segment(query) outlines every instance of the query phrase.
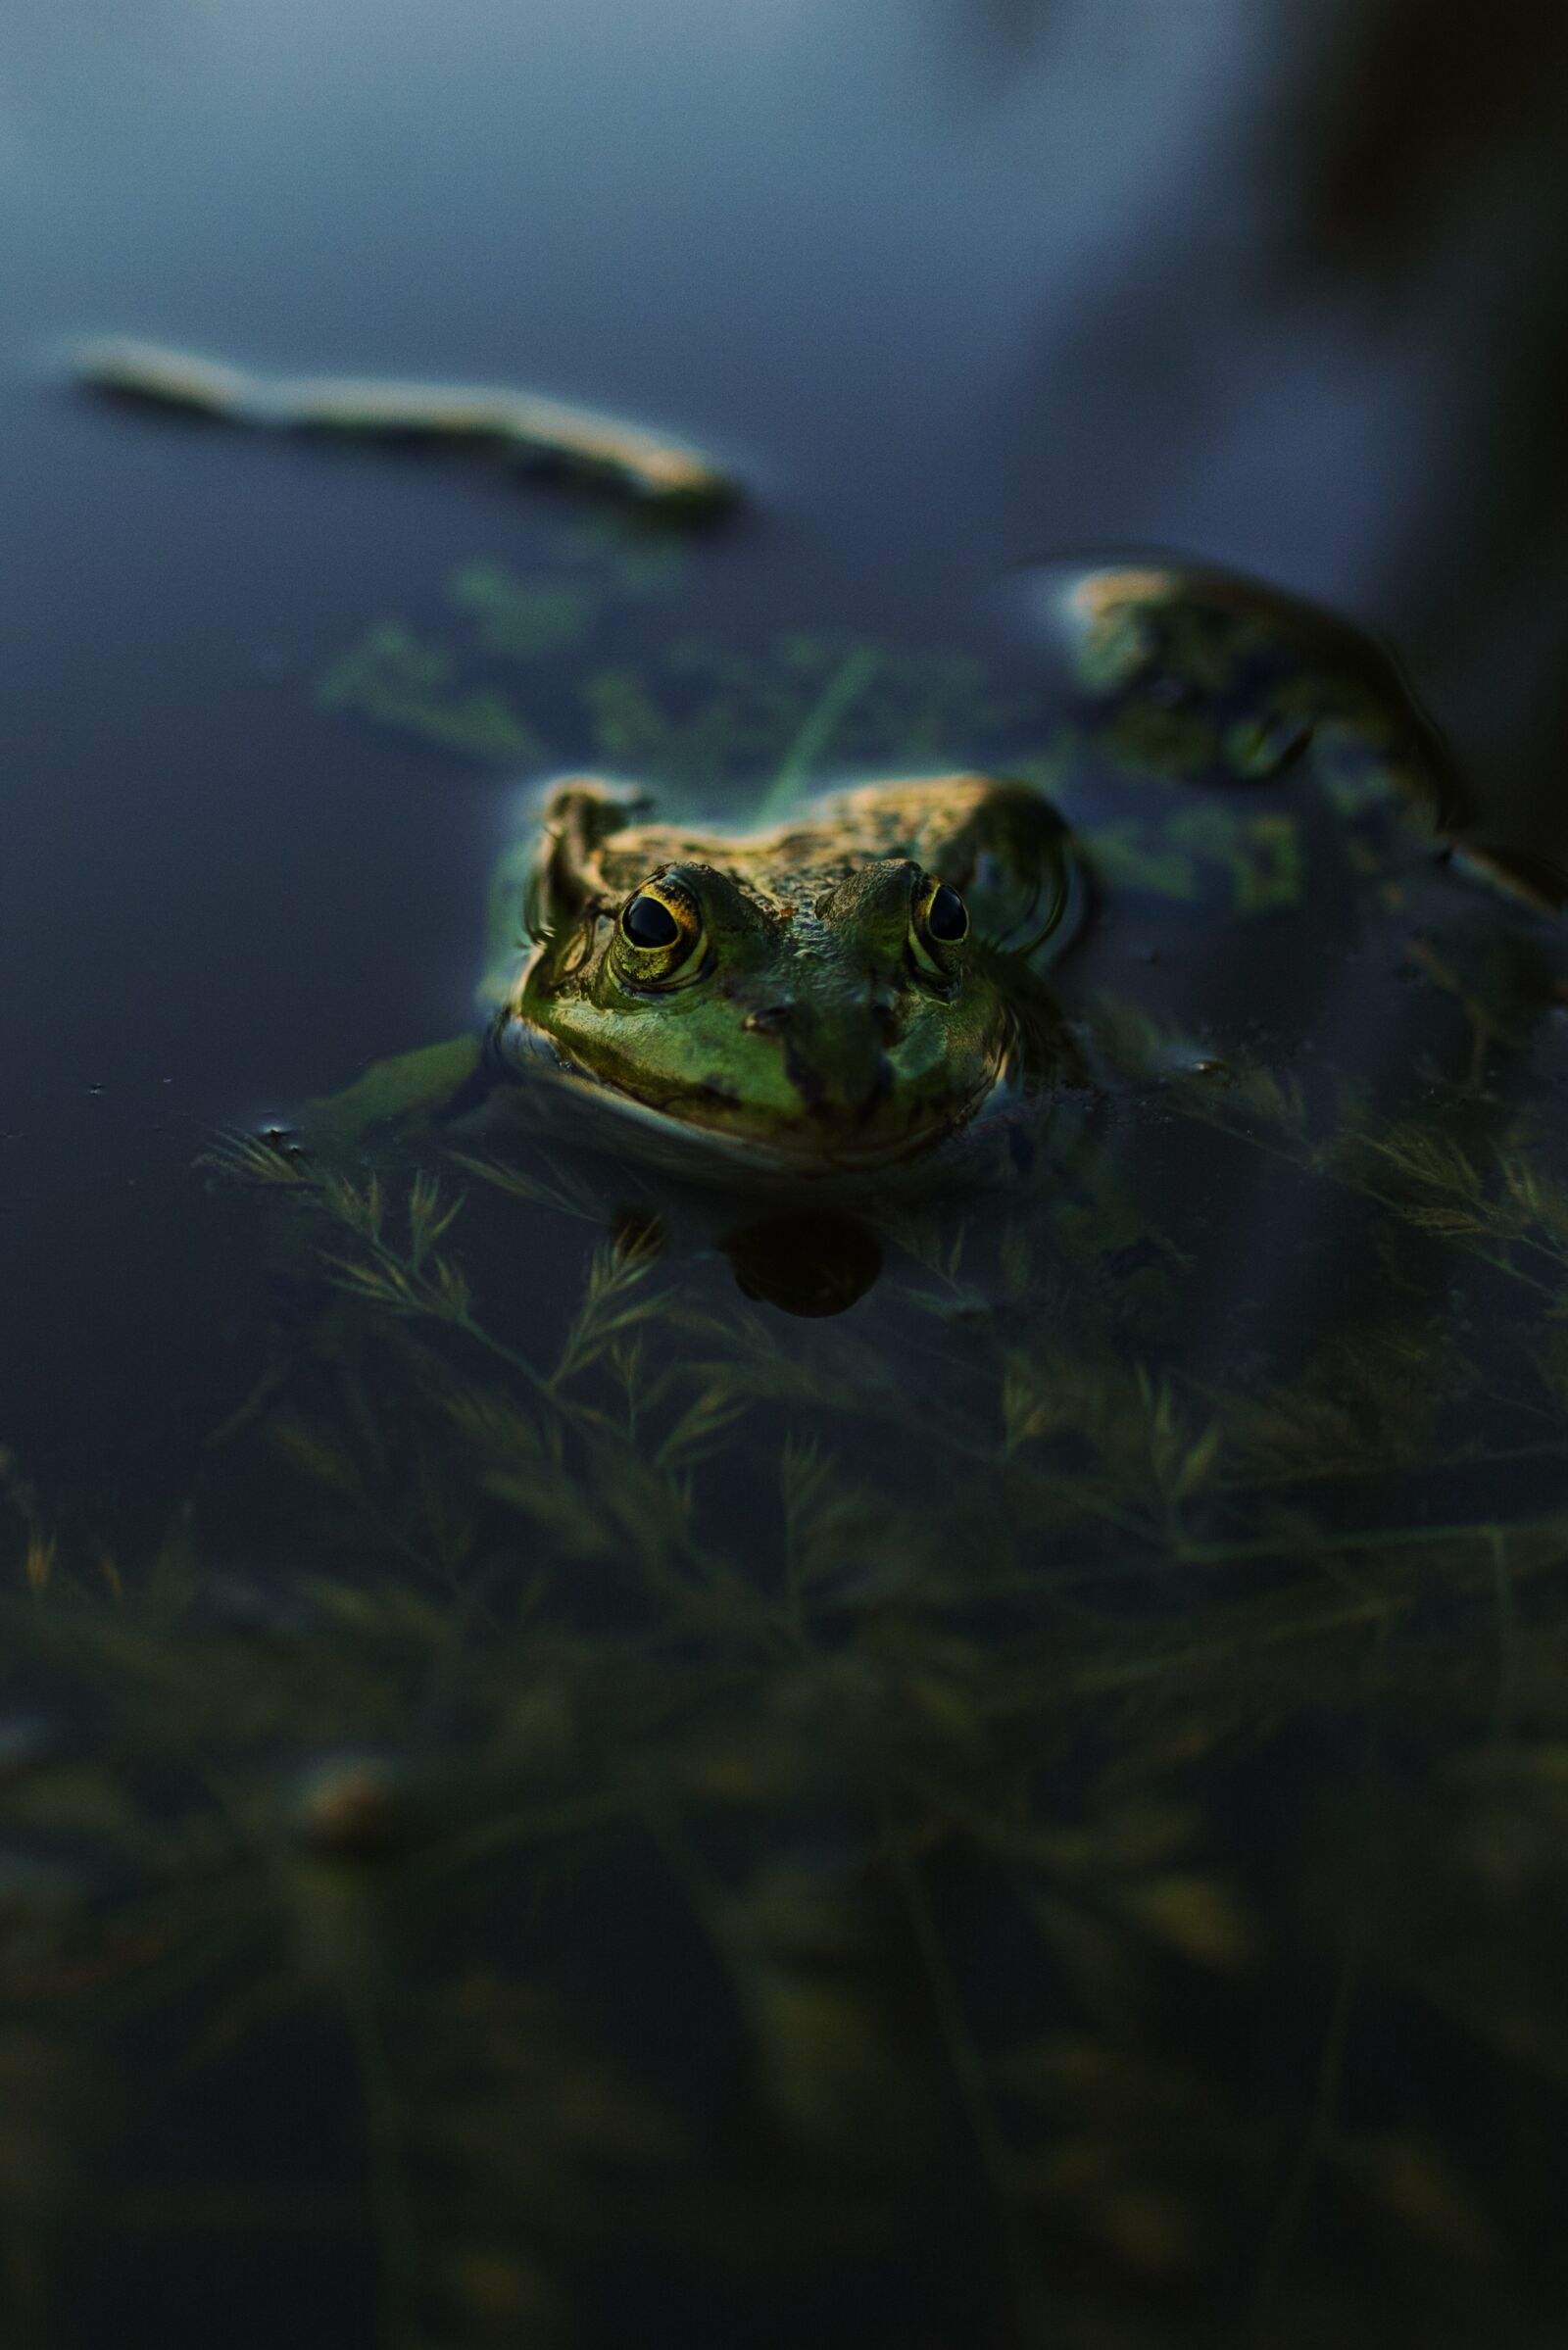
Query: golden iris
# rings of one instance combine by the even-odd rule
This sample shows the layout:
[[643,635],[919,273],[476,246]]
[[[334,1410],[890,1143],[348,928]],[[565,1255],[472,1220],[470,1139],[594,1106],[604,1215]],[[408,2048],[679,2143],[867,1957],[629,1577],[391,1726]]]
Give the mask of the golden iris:
[[675,874],[661,874],[643,883],[624,904],[617,918],[613,954],[619,971],[636,986],[658,987],[685,984],[702,974],[705,934],[701,906],[694,892]]
[[910,941],[916,961],[925,969],[947,976],[952,969],[952,953],[969,934],[969,916],[963,899],[956,889],[934,877],[926,875],[917,887],[911,908]]

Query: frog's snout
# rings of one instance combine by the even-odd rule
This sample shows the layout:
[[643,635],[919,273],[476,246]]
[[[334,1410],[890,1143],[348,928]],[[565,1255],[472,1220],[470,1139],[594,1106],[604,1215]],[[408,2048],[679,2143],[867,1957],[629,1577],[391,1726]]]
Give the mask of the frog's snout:
[[890,1000],[875,994],[869,1003],[828,1007],[796,997],[773,996],[743,1013],[743,1033],[777,1041],[786,1077],[807,1116],[856,1126],[867,1120],[893,1090],[896,1075],[888,1053],[901,1028],[897,1008]]
[[[751,1008],[743,1017],[742,1025],[744,1033],[768,1036],[781,1036],[796,1022],[798,1006],[793,1000],[782,999]],[[889,999],[875,998],[865,1006],[865,1016],[871,1032],[884,1046],[896,1043],[904,1027],[896,1004]]]

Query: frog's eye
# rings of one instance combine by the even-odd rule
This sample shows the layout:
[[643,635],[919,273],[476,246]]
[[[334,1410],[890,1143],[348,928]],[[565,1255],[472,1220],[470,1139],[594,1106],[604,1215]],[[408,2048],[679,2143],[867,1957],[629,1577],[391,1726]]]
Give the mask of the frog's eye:
[[642,884],[624,904],[617,919],[614,946],[615,961],[623,977],[638,986],[664,987],[685,984],[702,975],[705,933],[701,906],[694,892],[675,875],[662,873]]
[[966,939],[969,929],[968,910],[960,894],[950,885],[927,875],[917,886],[911,909],[910,942],[915,960],[924,969],[948,978],[953,972],[953,952]]

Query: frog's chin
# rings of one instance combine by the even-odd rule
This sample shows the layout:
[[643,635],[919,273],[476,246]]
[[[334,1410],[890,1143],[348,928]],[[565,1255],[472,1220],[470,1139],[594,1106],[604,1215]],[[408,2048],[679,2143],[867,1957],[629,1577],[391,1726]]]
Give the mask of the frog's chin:
[[924,1157],[958,1131],[968,1127],[1005,1084],[1000,1074],[992,1074],[970,1099],[950,1104],[941,1120],[896,1133],[838,1131],[821,1121],[804,1119],[795,1127],[750,1136],[705,1120],[690,1107],[670,1108],[621,1091],[570,1063],[550,1039],[514,1021],[506,1034],[506,1058],[513,1071],[539,1089],[540,1106],[561,1106],[587,1142],[612,1142],[693,1177],[724,1181],[740,1176],[810,1184],[879,1173],[906,1161]]

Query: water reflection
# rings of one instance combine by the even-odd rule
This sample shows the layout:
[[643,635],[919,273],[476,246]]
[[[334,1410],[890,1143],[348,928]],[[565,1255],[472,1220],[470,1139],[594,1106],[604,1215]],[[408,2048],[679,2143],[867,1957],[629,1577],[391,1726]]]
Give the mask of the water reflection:
[[1280,240],[1299,266],[1381,286],[1396,301],[1423,292],[1446,260],[1463,263],[1468,231],[1478,227],[1497,260],[1499,220],[1477,221],[1477,202],[1515,173],[1529,180],[1540,222],[1551,233],[1559,225],[1542,178],[1561,174],[1559,97],[1568,49],[1568,25],[1551,0],[1500,0],[1481,17],[1461,0],[1379,0],[1300,16],[1286,63],[1299,68],[1298,87],[1280,97],[1274,116],[1285,136],[1274,167],[1300,190],[1301,204]]
[[1560,132],[1568,76],[1568,21],[1544,0],[1510,0],[1481,20],[1463,7],[1385,0],[1383,6],[1346,8],[1302,40],[1303,87],[1280,109],[1294,128],[1274,166],[1291,192],[1260,269],[1265,280],[1306,302],[1330,284],[1382,307],[1385,332],[1414,329],[1435,366],[1424,424],[1425,471],[1387,564],[1385,593],[1401,634],[1429,673],[1442,679],[1475,743],[1481,789],[1507,826],[1550,850],[1568,843],[1568,798],[1560,782],[1567,714],[1560,698],[1549,613],[1568,592],[1568,466],[1559,426],[1566,371],[1560,290],[1568,243],[1568,171]]
[[1058,0],[955,0],[947,10],[944,27],[956,53],[994,88],[1004,84],[1009,76],[1036,61],[1065,12]]
[[722,1243],[742,1294],[797,1316],[817,1317],[842,1314],[866,1295],[881,1274],[883,1253],[874,1235],[860,1222],[839,1215],[808,1213],[763,1219],[733,1231]]

